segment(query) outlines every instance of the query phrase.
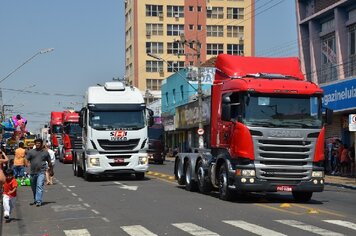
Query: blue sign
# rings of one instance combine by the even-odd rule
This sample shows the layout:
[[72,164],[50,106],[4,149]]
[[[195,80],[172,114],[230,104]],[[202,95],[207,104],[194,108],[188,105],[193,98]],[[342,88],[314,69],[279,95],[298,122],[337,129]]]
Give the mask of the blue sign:
[[337,83],[324,86],[320,86],[324,90],[323,105],[323,106],[333,110],[336,111],[346,110],[351,109],[355,109],[356,107],[356,78],[352,78],[354,79],[346,80],[341,80],[343,81]]

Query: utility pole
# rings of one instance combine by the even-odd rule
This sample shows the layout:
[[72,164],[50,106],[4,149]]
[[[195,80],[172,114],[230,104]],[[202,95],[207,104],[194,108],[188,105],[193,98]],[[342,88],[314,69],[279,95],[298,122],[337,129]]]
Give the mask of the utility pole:
[[[197,58],[197,62],[198,74],[197,78],[198,84],[197,94],[198,102],[198,107],[199,117],[198,122],[199,122],[198,126],[199,144],[199,148],[204,148],[204,133],[203,120],[203,116],[202,112],[203,110],[202,105],[203,107],[202,101],[203,97],[202,86],[201,62],[201,45],[199,40],[186,40],[183,34],[180,39],[181,40],[175,41],[178,43],[182,45],[187,46],[195,51],[195,53],[191,54],[185,54],[187,53],[179,54],[178,55],[192,56],[196,56]],[[193,47],[190,46],[193,45]]]

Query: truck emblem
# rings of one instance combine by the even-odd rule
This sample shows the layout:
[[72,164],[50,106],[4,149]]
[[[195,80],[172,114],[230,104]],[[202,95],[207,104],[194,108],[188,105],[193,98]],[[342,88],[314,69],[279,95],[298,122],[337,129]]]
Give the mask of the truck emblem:
[[127,131],[119,130],[111,132],[111,136],[113,136],[119,138],[125,137],[127,135]]
[[273,130],[269,132],[269,135],[273,137],[302,137],[302,136],[301,132],[297,131],[289,130]]

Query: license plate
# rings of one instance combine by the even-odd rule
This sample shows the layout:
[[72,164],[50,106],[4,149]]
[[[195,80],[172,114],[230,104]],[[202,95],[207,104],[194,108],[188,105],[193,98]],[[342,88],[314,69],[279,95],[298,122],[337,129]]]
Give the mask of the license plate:
[[115,158],[114,161],[116,163],[124,163],[124,158]]
[[292,187],[290,186],[277,186],[277,191],[290,192],[292,191]]

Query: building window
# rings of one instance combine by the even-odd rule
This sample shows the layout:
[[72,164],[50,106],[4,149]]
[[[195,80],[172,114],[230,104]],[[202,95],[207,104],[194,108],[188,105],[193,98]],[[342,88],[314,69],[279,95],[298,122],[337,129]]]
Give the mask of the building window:
[[244,35],[244,27],[242,26],[227,26],[227,37],[238,38],[242,37],[243,39]]
[[175,42],[171,43],[167,43],[167,54],[184,54],[184,47],[180,47],[182,46],[182,44]]
[[212,7],[212,10],[208,10],[207,13],[207,18],[214,19],[223,19],[224,15],[223,7]]
[[158,72],[163,71],[163,61],[151,60],[147,60],[146,63],[146,72]]
[[193,6],[189,6],[189,11],[192,12],[194,11],[194,7]]
[[194,25],[192,24],[189,25],[189,30],[194,30]]
[[163,24],[146,24],[146,35],[163,35]]
[[242,8],[227,8],[227,18],[230,19],[243,19],[244,17],[244,9]]
[[356,24],[350,27],[349,28],[349,62],[347,68],[347,72],[346,76],[352,76],[356,75]]
[[184,100],[184,96],[183,85],[180,85],[181,101],[182,100],[183,101]]
[[177,90],[173,89],[173,92],[172,101],[174,105],[176,102],[176,91]]
[[207,36],[210,37],[223,37],[224,35],[224,27],[221,25],[207,25]]
[[166,103],[168,107],[169,105],[168,92],[167,91],[165,95],[166,99]]
[[146,16],[163,16],[163,6],[161,5],[146,5]]
[[159,54],[163,54],[163,43],[161,42],[146,42],[146,53]]
[[200,6],[198,6],[197,9],[198,12],[201,12],[202,11],[202,7]]
[[182,24],[168,24],[167,27],[167,35],[170,36],[179,36],[181,32],[184,32],[184,25]]
[[167,6],[167,17],[176,17],[183,18],[184,16],[184,6]]
[[161,81],[163,80],[157,79],[146,79],[146,87],[148,90],[157,91],[161,90]]
[[244,53],[244,45],[242,44],[227,44],[227,54],[236,55],[243,55]]
[[217,55],[223,53],[224,47],[224,45],[222,44],[207,44],[207,54],[210,55]]
[[200,32],[202,29],[202,25],[198,25],[197,28]]
[[336,43],[334,34],[331,34],[321,39],[321,69],[319,70],[318,77],[319,83],[323,83],[335,80],[337,80],[337,75],[336,54],[336,47],[335,43]]
[[185,62],[183,61],[168,61],[168,64],[171,66],[168,66],[167,71],[168,72],[176,72],[180,70],[185,68]]

